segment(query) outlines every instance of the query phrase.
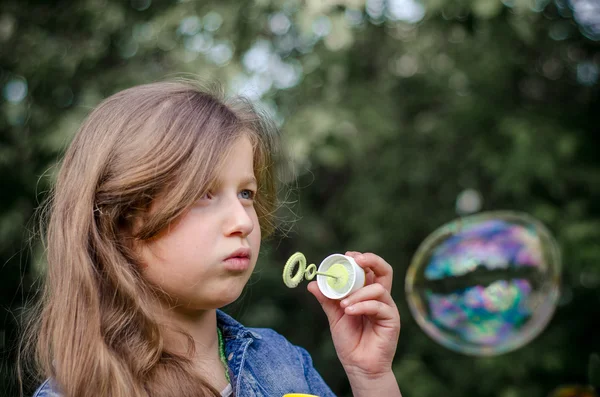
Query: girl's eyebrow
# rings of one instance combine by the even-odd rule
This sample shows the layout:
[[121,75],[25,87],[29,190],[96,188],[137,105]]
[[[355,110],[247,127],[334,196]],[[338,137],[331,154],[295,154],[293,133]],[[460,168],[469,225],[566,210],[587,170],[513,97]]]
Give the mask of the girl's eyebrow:
[[[257,186],[258,182],[256,178],[252,175],[249,175],[241,177],[239,184],[245,186],[249,185],[253,185]],[[223,183],[224,182],[220,179],[216,179],[211,185],[210,189],[217,189],[221,187]]]
[[246,185],[253,185],[251,184],[257,185],[257,179],[252,175],[244,177],[243,177],[241,181],[241,184]]

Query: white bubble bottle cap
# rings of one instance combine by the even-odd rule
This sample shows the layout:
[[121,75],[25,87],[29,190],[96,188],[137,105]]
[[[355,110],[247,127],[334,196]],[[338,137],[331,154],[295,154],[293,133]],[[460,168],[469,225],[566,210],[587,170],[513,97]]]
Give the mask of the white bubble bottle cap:
[[[342,299],[361,288],[365,285],[365,274],[364,269],[360,267],[352,257],[340,254],[332,254],[324,259],[319,266],[317,274],[317,281],[320,291],[327,297],[331,299]],[[330,276],[321,275],[324,273]]]

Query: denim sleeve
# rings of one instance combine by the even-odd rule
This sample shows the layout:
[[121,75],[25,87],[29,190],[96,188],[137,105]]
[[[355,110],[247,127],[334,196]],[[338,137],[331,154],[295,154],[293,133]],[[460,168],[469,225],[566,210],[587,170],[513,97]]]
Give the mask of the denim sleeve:
[[305,377],[309,386],[311,394],[321,397],[336,397],[335,395],[327,385],[315,368],[314,368],[311,356],[309,354],[306,350],[300,347],[296,346],[302,358],[302,362],[304,369]]
[[55,390],[54,389],[52,383],[50,379],[48,379],[44,382],[43,382],[33,395],[33,397],[61,397],[60,393],[59,393]]

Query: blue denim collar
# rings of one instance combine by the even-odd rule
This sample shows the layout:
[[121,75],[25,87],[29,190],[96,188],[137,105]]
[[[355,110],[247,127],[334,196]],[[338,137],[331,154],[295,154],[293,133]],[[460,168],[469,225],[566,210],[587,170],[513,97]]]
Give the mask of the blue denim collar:
[[244,326],[233,318],[221,310],[216,310],[217,318],[217,325],[221,330],[225,339],[240,339],[244,338],[257,339],[262,339],[262,336],[256,332]]
[[287,393],[307,393],[324,397],[335,397],[313,366],[310,356],[306,351],[293,345],[282,336],[273,330],[264,328],[247,328],[222,311],[217,310],[217,325],[223,333],[228,369],[235,397],[264,397],[281,396]]

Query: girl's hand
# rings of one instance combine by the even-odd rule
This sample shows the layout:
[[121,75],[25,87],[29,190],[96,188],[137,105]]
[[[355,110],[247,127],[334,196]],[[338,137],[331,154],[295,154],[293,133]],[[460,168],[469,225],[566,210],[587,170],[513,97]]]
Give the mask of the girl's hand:
[[362,288],[340,301],[327,298],[320,291],[315,280],[308,285],[308,290],[315,296],[322,306],[328,318],[334,344],[339,358],[352,384],[352,379],[360,383],[390,376],[400,330],[400,318],[398,310],[390,294],[392,285],[392,267],[380,257],[371,253],[363,253],[348,251],[345,255],[354,258],[358,265],[365,269],[366,277],[365,287]]

